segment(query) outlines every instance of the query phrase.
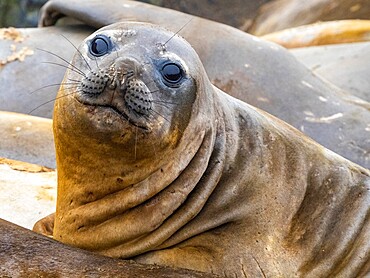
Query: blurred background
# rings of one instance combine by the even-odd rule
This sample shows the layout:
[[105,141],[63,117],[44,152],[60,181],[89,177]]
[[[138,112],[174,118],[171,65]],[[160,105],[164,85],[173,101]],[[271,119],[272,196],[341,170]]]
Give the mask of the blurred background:
[[28,27],[37,26],[38,12],[40,8],[47,0],[0,0],[0,27]]
[[[139,2],[144,2],[185,12],[228,24],[235,27],[239,28],[245,24],[245,19],[254,17],[257,9],[264,4],[271,1],[269,0],[227,0],[204,0],[200,1],[196,0],[187,0],[183,1],[179,0],[142,0]],[[37,26],[38,11],[47,0],[0,0],[0,27],[33,27]]]

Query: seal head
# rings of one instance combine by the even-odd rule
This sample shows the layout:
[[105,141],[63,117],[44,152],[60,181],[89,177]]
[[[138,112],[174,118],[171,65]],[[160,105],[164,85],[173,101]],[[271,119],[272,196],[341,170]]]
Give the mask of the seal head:
[[[187,64],[197,64],[193,61],[184,61],[183,57],[192,56],[183,54],[183,49],[175,46],[176,42],[172,39],[166,44],[169,34],[163,38],[157,37],[153,40],[148,40],[148,34],[150,30],[104,30],[87,38],[73,63],[75,65],[67,78],[71,82],[78,82],[77,89],[73,94],[73,98],[88,107],[93,107],[102,112],[97,112],[92,116],[93,126],[102,121],[101,114],[107,121],[107,114],[116,116],[109,116],[112,123],[119,118],[122,124],[126,125],[129,130],[133,129],[138,130],[145,134],[157,132],[156,136],[166,137],[169,133],[173,144],[177,140],[175,135],[180,136],[189,121],[191,114],[190,106],[194,103],[196,96],[196,84],[189,71]],[[180,53],[166,50],[171,46],[176,49],[181,49]],[[137,144],[142,145],[143,140],[138,140]],[[145,146],[138,146],[142,151]],[[100,127],[104,129],[105,121]],[[147,149],[143,152],[147,156]],[[112,129],[114,125],[107,128]],[[122,131],[122,127],[117,127]]]

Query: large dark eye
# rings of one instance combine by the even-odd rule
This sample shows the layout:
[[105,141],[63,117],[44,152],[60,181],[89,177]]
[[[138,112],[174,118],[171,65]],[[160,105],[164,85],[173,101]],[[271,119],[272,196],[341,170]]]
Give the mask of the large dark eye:
[[171,84],[175,84],[179,82],[182,78],[183,76],[183,72],[180,66],[176,64],[172,63],[168,63],[163,66],[161,72],[164,79]]
[[111,42],[109,38],[105,36],[100,35],[98,36],[97,36],[90,41],[89,50],[91,54],[98,57],[107,54],[111,49]]

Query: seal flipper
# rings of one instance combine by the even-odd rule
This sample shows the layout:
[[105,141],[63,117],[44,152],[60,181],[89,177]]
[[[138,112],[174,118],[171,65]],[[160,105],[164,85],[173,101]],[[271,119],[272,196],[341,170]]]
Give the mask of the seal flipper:
[[44,236],[53,237],[54,222],[55,218],[55,213],[53,213],[43,218],[36,222],[32,230],[37,233],[44,235]]

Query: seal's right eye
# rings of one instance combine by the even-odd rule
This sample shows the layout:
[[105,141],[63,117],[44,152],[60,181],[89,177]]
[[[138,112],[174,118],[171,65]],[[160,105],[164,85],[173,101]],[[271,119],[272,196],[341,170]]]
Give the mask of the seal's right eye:
[[97,36],[90,41],[89,48],[90,53],[94,56],[98,56],[96,57],[102,56],[110,52],[111,48],[111,42],[109,38],[105,36],[104,36],[101,35]]
[[183,72],[180,66],[174,63],[168,63],[163,66],[161,71],[162,75],[165,80],[166,81],[171,84],[174,85],[180,82],[183,76]]

